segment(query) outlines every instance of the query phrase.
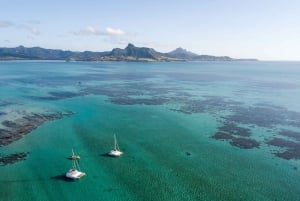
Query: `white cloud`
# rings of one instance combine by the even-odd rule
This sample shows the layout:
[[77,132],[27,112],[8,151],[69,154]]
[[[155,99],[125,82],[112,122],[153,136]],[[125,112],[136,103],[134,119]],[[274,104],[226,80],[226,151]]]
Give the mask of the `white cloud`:
[[70,31],[69,34],[72,34],[76,36],[82,36],[97,37],[101,38],[103,42],[115,45],[126,45],[136,37],[137,33],[133,32],[127,32],[119,28],[116,28],[108,27],[104,29],[99,29],[93,26],[88,26],[86,27],[81,29],[77,31]]
[[80,31],[74,31],[70,33],[73,33],[75,35],[82,35],[89,36],[87,35],[106,36],[112,36],[110,37],[117,36],[122,36],[126,34],[125,31],[121,30],[122,29],[117,29],[111,28],[109,27],[104,30],[100,30],[92,26],[86,26],[88,27],[78,30]]
[[8,21],[0,21],[0,28],[5,28],[10,27],[14,25],[12,22]]
[[120,29],[114,29],[109,27],[107,28],[106,29],[106,33],[109,35],[114,36],[118,36],[125,35],[125,32]]

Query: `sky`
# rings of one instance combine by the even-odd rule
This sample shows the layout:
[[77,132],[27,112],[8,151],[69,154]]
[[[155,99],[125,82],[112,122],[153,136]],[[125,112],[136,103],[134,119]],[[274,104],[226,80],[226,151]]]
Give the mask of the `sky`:
[[229,56],[235,58],[255,58],[263,60],[300,60],[300,0],[171,0],[154,0],[148,1],[132,0],[23,0],[0,0],[0,47],[15,47],[21,45],[28,47],[38,46],[45,48],[78,51],[108,51],[116,47],[125,48],[129,42],[139,47],[150,47],[161,52],[168,52],[180,47],[198,54],[205,54],[219,56]]

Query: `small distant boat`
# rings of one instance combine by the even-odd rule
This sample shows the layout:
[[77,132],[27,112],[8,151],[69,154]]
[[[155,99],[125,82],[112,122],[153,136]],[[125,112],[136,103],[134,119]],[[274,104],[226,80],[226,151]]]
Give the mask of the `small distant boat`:
[[65,174],[65,178],[66,177],[70,179],[77,180],[86,175],[86,173],[80,171],[80,168],[77,160],[72,160],[72,168]]
[[122,155],[124,153],[120,151],[119,147],[117,142],[116,135],[114,135],[114,149],[113,149],[107,154],[110,156],[117,157]]
[[72,150],[72,156],[71,154],[70,159],[75,160],[80,160],[80,156],[79,155],[75,155],[73,148]]

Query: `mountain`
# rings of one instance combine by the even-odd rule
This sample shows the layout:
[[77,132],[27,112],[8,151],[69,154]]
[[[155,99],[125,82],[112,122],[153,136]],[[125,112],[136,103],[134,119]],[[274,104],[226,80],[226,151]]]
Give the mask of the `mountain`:
[[57,59],[66,58],[71,55],[74,54],[70,51],[54,50],[46,49],[38,47],[26,48],[23,46],[19,46],[15,48],[1,48],[0,51],[0,57],[3,58],[23,59],[42,59],[40,60],[47,59],[53,60]]
[[168,53],[162,53],[158,52],[151,48],[143,47],[137,47],[129,43],[127,47],[123,49],[119,48],[115,48],[111,51],[101,52],[94,52],[88,51],[80,52],[66,51],[55,49],[48,49],[37,47],[33,47],[27,48],[23,46],[19,46],[14,48],[0,48],[0,60],[64,60],[69,61],[73,60],[80,61],[231,61],[236,60],[226,56],[221,57],[206,55],[198,55],[181,48],[178,48]]
[[37,47],[35,47],[27,48],[23,46],[19,46],[15,48],[0,48],[0,60],[25,60],[23,59],[30,60],[66,60],[72,58],[76,58],[80,60],[85,60],[85,58],[87,58],[91,59],[100,57],[104,55],[106,53],[102,52],[88,52],[90,51],[82,52],[64,51],[62,50],[48,49]]
[[116,48],[111,51],[103,52],[90,52],[92,51],[77,52],[58,50],[39,48],[41,47],[35,47],[27,48],[23,46],[19,46],[15,48],[0,48],[0,60],[62,60],[95,61],[177,61],[181,59],[175,58],[170,58],[163,53],[156,52],[153,48],[140,47],[136,47],[132,44],[128,44],[128,46],[124,49]]
[[127,47],[125,49],[115,48],[107,55],[102,59],[108,60],[106,59],[110,60],[139,61],[174,61],[183,60],[176,58],[170,57],[163,53],[158,52],[151,48],[143,47],[137,47],[130,43],[129,43]]
[[203,55],[199,55],[186,50],[182,48],[178,48],[166,54],[170,55],[168,56],[179,58],[184,60],[195,61],[233,61],[234,59],[227,56],[219,56]]
[[141,58],[157,59],[162,55],[151,48],[142,47],[140,48],[136,47],[132,44],[128,44],[128,46],[124,49],[116,48],[111,51],[110,56],[119,57],[131,57],[136,59]]
[[198,55],[180,47],[166,54],[170,55],[169,56],[183,59],[187,60],[191,60],[196,57],[198,56],[200,55]]

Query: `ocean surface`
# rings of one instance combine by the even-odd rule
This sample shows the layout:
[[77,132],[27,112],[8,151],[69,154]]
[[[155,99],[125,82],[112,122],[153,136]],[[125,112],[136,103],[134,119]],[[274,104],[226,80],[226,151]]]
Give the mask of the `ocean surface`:
[[[300,62],[155,62],[145,63],[107,62],[5,61],[0,64],[0,201],[29,201],[60,200],[85,201],[193,201],[300,201]],[[86,176],[77,181],[67,180],[63,175],[71,168],[72,162],[69,158],[72,148],[81,158],[79,164]],[[120,148],[125,153],[119,158],[106,157],[106,153],[113,147],[113,134],[116,134]]]

